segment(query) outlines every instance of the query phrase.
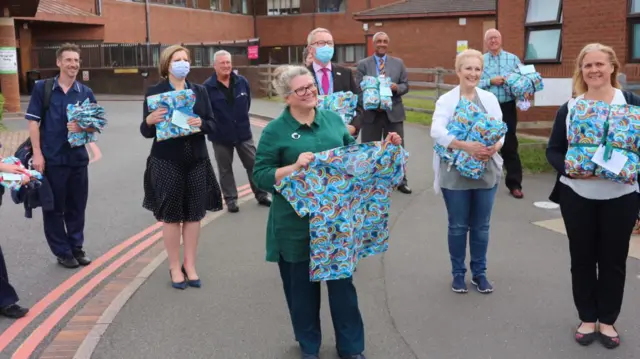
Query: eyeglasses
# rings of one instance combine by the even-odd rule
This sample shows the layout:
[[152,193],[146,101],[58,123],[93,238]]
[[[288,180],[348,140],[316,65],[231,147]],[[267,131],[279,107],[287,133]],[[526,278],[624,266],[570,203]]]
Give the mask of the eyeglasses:
[[334,47],[334,45],[333,41],[329,41],[319,40],[321,41],[317,41],[313,43],[312,44],[312,45],[317,46],[322,46],[320,47],[327,45],[331,47]]
[[314,84],[310,84],[310,85],[303,87],[301,87],[289,92],[288,94],[294,93],[295,91],[295,94],[301,97],[306,95],[310,92],[312,92],[316,89],[316,85]]

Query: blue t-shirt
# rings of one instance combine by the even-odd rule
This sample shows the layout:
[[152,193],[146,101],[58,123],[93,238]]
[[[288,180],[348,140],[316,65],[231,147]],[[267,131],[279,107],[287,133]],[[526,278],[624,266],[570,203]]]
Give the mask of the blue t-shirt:
[[54,83],[48,111],[43,122],[41,117],[43,108],[45,79],[35,83],[25,118],[31,121],[40,122],[40,146],[47,166],[86,166],[89,162],[89,157],[85,146],[72,148],[68,142],[67,117],[67,105],[81,103],[87,99],[93,103],[97,102],[90,88],[76,81],[65,94],[60,86],[56,77]]

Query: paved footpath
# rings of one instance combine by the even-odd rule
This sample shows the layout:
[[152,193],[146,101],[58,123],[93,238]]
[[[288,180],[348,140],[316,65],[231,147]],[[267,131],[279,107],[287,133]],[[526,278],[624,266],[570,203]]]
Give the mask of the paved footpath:
[[[552,175],[526,176],[524,182],[525,200],[510,198],[502,184],[499,190],[493,215],[489,253],[489,276],[497,289],[492,295],[484,295],[471,291],[464,296],[450,291],[450,273],[446,237],[446,213],[442,199],[432,192],[431,143],[427,128],[407,124],[407,147],[410,153],[408,180],[414,192],[411,196],[394,192],[390,220],[391,230],[390,249],[385,255],[368,258],[362,261],[355,278],[366,329],[367,347],[366,352],[368,359],[515,359],[640,358],[640,282],[639,241],[633,237],[633,249],[628,262],[627,290],[621,318],[617,326],[623,337],[623,345],[615,351],[608,351],[597,343],[588,348],[579,347],[572,338],[574,328],[578,323],[571,296],[568,245],[559,222],[558,209],[538,209],[532,203],[546,200],[554,180]],[[110,282],[93,288],[90,299],[83,300],[50,332],[31,358],[157,359],[192,358],[238,359],[295,359],[300,357],[293,336],[276,264],[264,262],[264,241],[267,210],[258,206],[245,188],[240,213],[219,212],[208,217],[201,236],[198,268],[204,287],[178,291],[170,287],[168,270],[157,227],[113,263],[130,254],[130,265],[106,274]],[[324,289],[322,315],[324,342],[321,358],[336,358],[330,315]],[[106,166],[118,152],[105,142],[104,158],[94,171],[107,176]],[[254,113],[259,106],[277,114],[280,104],[254,100]],[[0,357],[5,359],[19,347],[14,342]],[[125,210],[127,214],[142,228],[137,211]],[[26,329],[36,334],[46,323],[39,322]],[[264,123],[253,121],[257,141]],[[118,213],[110,222],[124,223],[123,214]],[[128,186],[120,201],[133,194]],[[246,179],[240,178],[237,185],[245,185]],[[242,170],[237,165],[235,172],[241,177]],[[16,354],[10,358],[30,358]]]

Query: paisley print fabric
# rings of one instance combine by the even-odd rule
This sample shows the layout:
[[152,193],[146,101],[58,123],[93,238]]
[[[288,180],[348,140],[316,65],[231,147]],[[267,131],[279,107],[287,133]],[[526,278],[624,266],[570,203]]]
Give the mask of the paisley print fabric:
[[165,116],[165,121],[156,124],[156,141],[162,141],[174,138],[187,136],[201,131],[199,127],[190,126],[183,128],[173,123],[172,119],[176,116],[199,117],[193,113],[193,108],[196,98],[195,93],[190,89],[171,91],[147,97],[148,108],[150,112],[162,107],[168,110]]
[[519,69],[507,75],[505,79],[505,90],[508,95],[514,97],[519,100],[524,100],[526,94],[532,95],[536,92],[538,92],[544,89],[544,84],[541,75],[537,72],[525,74],[522,74]]
[[380,103],[379,82],[377,77],[369,76],[364,76],[360,84],[362,92],[363,100],[363,106],[365,110],[375,110],[380,107]]
[[358,101],[358,95],[357,95],[350,91],[346,92],[343,91],[339,92],[335,92],[329,95],[318,96],[318,108],[324,110],[332,111],[340,116],[345,124],[346,125],[350,124],[353,119],[354,118]]
[[315,154],[315,158],[307,169],[300,170],[283,179],[275,188],[292,206],[300,217],[309,216],[310,221],[310,281],[324,281],[351,277],[359,259],[384,252],[388,249],[388,230],[387,221],[392,188],[400,184],[404,176],[408,154],[402,147],[379,141],[341,147]]
[[639,155],[640,129],[640,108],[636,106],[626,105],[612,105],[610,111],[608,121],[608,128],[605,149],[605,157],[608,151],[619,152],[628,158],[623,168],[618,175],[601,167],[597,166],[595,173],[596,176],[614,181],[615,182],[627,184],[633,184],[637,182],[640,157]]
[[[640,158],[639,154],[640,140],[640,107],[628,105],[610,105],[604,102],[579,99],[570,113],[568,136],[569,147],[565,159],[565,170],[569,176],[582,176],[590,174],[619,183],[632,184],[637,182],[637,174]],[[628,158],[620,174],[613,173],[597,165],[591,160],[600,145],[604,146],[606,159],[613,152],[618,152]]]
[[[391,111],[392,109],[392,96],[383,96],[379,91],[380,95],[380,109],[382,110]],[[378,79],[380,86],[385,86],[389,88],[390,88],[392,83],[390,77],[383,76],[379,76]]]
[[[450,134],[454,136],[457,140],[479,142],[487,146],[493,146],[506,134],[507,128],[506,124],[500,120],[496,119],[481,111],[478,106],[462,97],[454,113],[454,117],[447,125]],[[434,149],[438,156],[452,167],[459,171],[462,176],[473,179],[480,179],[486,170],[486,162],[474,158],[465,151],[457,149],[445,148],[443,145],[435,144]]]
[[[101,133],[107,123],[105,116],[105,111],[103,107],[95,103],[91,103],[88,98],[81,104],[69,104],[67,107],[67,116],[69,122],[76,122],[83,131],[82,132],[74,133],[69,132],[68,137],[68,141],[72,147],[78,147],[83,146],[89,143],[97,141],[97,133]],[[89,129],[93,129],[97,132],[85,132]]]
[[[9,157],[3,158],[0,162],[7,164],[11,164],[18,165],[25,169],[26,173],[30,175],[32,181],[41,181],[43,178],[41,173],[35,170],[28,170],[21,162],[18,158],[11,156]],[[21,180],[14,180],[9,178],[8,174],[0,172],[0,185],[10,190],[19,190],[22,186]]]

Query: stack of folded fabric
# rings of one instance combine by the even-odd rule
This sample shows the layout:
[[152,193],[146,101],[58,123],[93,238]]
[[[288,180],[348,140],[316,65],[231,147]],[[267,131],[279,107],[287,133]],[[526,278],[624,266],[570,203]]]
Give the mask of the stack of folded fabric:
[[[379,91],[380,97],[380,109],[382,110],[386,110],[391,111],[392,109],[392,97],[391,95],[387,96],[383,96],[382,91]],[[379,76],[379,80],[380,88],[383,86],[387,87],[390,91],[391,85],[392,83],[390,78],[388,77],[383,76]]]
[[[22,175],[16,174],[12,174],[0,172],[0,183],[3,187],[8,189],[18,191],[22,186]],[[24,170],[25,175],[30,176],[32,180],[40,181],[43,178],[41,173],[37,171],[33,170],[29,170],[25,168],[25,167],[18,158],[12,156],[1,159],[1,163],[17,165],[21,166]]]
[[365,110],[377,110],[380,106],[380,101],[379,82],[377,77],[369,76],[364,76],[360,84],[362,92],[363,100],[363,106]]
[[[458,141],[466,141],[479,142],[488,147],[495,145],[507,133],[507,125],[502,121],[494,118],[483,112],[473,103],[462,97],[455,111],[453,119],[448,123],[447,127],[449,134],[454,136]],[[473,179],[480,179],[486,170],[486,162],[476,159],[463,150],[447,148],[441,145],[437,144],[433,147],[439,157],[449,164],[449,168],[454,167],[462,176]]]
[[[578,177],[593,175],[619,183],[630,184],[636,183],[638,178],[637,172],[640,160],[640,107],[628,105],[610,105],[601,101],[593,101],[581,99],[576,102],[569,115],[568,141],[569,145],[565,160],[565,171],[569,176]],[[625,160],[620,172],[615,173],[595,163],[593,159],[599,147],[603,148],[603,161],[608,162],[615,153]]]
[[[97,133],[101,133],[107,123],[105,116],[105,111],[103,107],[86,99],[82,104],[69,104],[67,107],[67,116],[69,122],[76,122],[77,124],[83,131],[75,133],[68,132],[68,141],[71,147],[79,147],[97,141]],[[91,129],[93,132],[86,132]]]
[[600,166],[596,168],[595,175],[602,178],[625,184],[632,184],[637,183],[640,158],[639,154],[640,140],[640,107],[628,105],[612,105],[609,115],[608,122],[608,130],[606,136],[604,156],[604,160],[609,160],[615,152],[627,157],[627,160],[619,173],[614,173]]
[[188,125],[186,120],[197,117],[193,112],[193,107],[195,103],[196,97],[194,93],[190,88],[185,90],[171,91],[147,97],[147,105],[150,112],[160,108],[168,109],[164,119],[166,120],[156,124],[156,140],[160,141],[187,136],[200,132],[200,128]]
[[544,89],[544,84],[541,75],[537,72],[522,74],[519,68],[505,77],[505,82],[504,87],[507,94],[516,98],[518,107],[525,112],[530,106],[530,102],[525,97],[525,95],[533,96],[534,93]]
[[345,124],[346,125],[350,124],[355,115],[358,100],[358,96],[350,91],[345,92],[341,91],[342,92],[335,92],[331,94],[318,99],[318,108],[334,112],[340,116]]

